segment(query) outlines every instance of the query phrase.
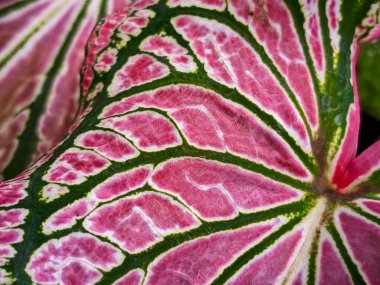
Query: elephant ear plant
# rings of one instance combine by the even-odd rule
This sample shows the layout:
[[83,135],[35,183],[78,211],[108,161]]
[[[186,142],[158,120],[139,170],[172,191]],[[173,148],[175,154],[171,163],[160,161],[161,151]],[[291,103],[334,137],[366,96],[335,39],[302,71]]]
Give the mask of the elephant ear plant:
[[[229,0],[137,0],[126,3],[124,7],[99,22],[89,39],[82,73],[80,110],[66,137],[51,150],[37,149],[44,156],[16,177],[0,184],[0,284],[6,284],[273,284],[380,284],[380,142],[376,142],[360,155],[356,155],[360,118],[355,69],[360,43],[371,41],[380,35],[380,2],[364,0]],[[18,132],[12,137],[18,142],[15,153],[8,152],[10,165],[24,165],[21,146],[32,143],[22,129],[37,136],[44,130],[50,134],[49,121],[65,120],[66,108],[53,111],[75,93],[66,83],[65,75],[72,76],[70,63],[62,56],[54,60],[55,67],[42,76],[46,86],[31,107],[19,107],[24,97],[13,97],[21,90],[10,81],[5,102],[20,116]],[[13,52],[25,56],[12,70],[5,65],[8,57],[3,57],[2,79],[28,75],[35,56],[29,49],[28,34],[23,34],[23,39]],[[67,20],[70,8],[57,8],[59,16],[51,16],[56,24],[40,24],[54,43],[64,41],[60,52],[72,49],[74,58],[78,49],[54,30],[61,16]],[[6,16],[16,18],[27,8],[48,5],[49,1],[18,1]],[[58,71],[63,73],[56,96],[46,96]],[[76,30],[67,36],[73,38],[88,13],[81,11],[73,22]],[[95,1],[66,1],[74,6],[100,4]],[[27,85],[22,91],[25,96],[34,87]],[[44,46],[35,46],[41,52]]]

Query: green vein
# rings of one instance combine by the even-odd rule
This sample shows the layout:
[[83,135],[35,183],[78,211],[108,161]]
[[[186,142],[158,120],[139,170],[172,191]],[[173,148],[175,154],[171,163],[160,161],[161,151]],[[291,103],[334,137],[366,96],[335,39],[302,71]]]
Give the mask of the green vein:
[[99,10],[98,19],[105,17],[108,13],[107,12],[107,2],[109,1],[105,0],[101,0],[100,8]]
[[165,28],[166,33],[174,37],[178,44],[185,48],[188,52],[188,53],[192,58],[196,64],[197,68],[197,72],[203,74],[207,77],[207,73],[205,70],[204,65],[199,59],[196,55],[191,47],[190,48],[189,42],[184,39],[181,34],[180,34],[174,29],[173,25],[169,22],[165,27]]
[[0,9],[0,17],[3,17],[16,10],[18,10],[21,8],[23,8],[32,4],[36,3],[39,0],[20,0],[12,4],[10,4]]
[[318,228],[312,245],[308,263],[307,283],[309,285],[314,285],[316,282],[316,277],[317,261],[319,244],[320,232],[320,228]]
[[321,0],[318,2],[319,20],[321,30],[321,34],[322,38],[323,48],[325,59],[325,78],[328,79],[328,71],[333,70],[333,49],[331,45],[330,38],[329,29],[328,18],[326,12],[326,10],[327,0]]
[[343,241],[338,232],[338,231],[332,221],[331,219],[327,226],[327,229],[333,238],[336,246],[337,247],[339,252],[345,263],[351,276],[354,284],[366,284],[363,278],[359,272],[358,266],[357,266],[351,258],[346,247],[345,246]]

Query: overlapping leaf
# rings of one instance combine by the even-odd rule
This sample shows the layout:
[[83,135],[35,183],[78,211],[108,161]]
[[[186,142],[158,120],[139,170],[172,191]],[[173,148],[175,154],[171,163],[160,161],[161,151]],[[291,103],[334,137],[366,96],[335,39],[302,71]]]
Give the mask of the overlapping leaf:
[[110,13],[127,4],[127,1],[105,1],[101,0],[89,1],[53,1],[49,0],[33,1],[16,1],[0,1],[0,103],[1,107],[0,114],[0,173],[4,179],[13,178],[52,147],[64,138],[77,112],[80,92],[79,74],[84,58],[84,51],[88,38],[98,19],[106,14]]

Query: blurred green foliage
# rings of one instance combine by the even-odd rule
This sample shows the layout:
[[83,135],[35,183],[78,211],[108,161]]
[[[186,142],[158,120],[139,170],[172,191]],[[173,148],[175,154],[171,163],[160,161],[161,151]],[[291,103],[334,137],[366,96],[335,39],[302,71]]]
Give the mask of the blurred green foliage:
[[380,121],[380,40],[377,41],[370,43],[362,45],[358,61],[357,68],[358,75],[357,79],[359,92],[362,111],[370,115]]

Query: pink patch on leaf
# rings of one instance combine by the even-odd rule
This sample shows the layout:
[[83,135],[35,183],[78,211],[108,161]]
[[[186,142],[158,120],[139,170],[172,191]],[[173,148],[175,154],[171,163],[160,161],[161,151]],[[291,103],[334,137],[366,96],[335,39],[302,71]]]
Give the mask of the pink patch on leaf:
[[101,279],[102,275],[99,271],[95,269],[91,266],[83,262],[76,261],[70,261],[63,266],[60,270],[60,275],[62,284],[67,285],[73,285],[77,284],[84,285],[91,285],[97,283]]
[[330,39],[331,40],[330,42],[332,47],[335,52],[339,52],[340,47],[339,46],[340,39],[339,28],[339,24],[341,20],[340,10],[341,8],[342,1],[340,0],[328,0],[326,4],[326,15],[328,19]]
[[12,258],[16,255],[16,251],[15,250],[12,246],[8,245],[0,245],[0,257],[5,258]]
[[108,89],[110,96],[114,96],[118,94],[123,91],[130,89],[132,87],[147,83],[166,76],[169,74],[169,70],[167,66],[158,61],[152,57],[147,55],[137,55],[129,58],[126,64],[118,71],[117,71],[111,84]]
[[44,180],[51,182],[63,183],[64,184],[71,185],[83,183],[86,179],[83,175],[76,172],[72,169],[65,165],[53,164],[46,175],[44,176]]
[[115,117],[106,119],[101,122],[99,126],[110,128],[124,135],[128,138],[133,141],[136,146],[141,150],[150,152],[163,150],[169,147],[173,147],[182,144],[182,141],[177,130],[170,121],[163,116],[157,113],[149,111],[145,111],[126,115],[122,117]]
[[76,139],[75,144],[82,147],[95,150],[95,151],[111,160],[123,162],[134,157],[138,156],[139,152],[126,140],[122,137],[114,133],[110,132],[101,131],[95,130],[97,131],[89,131],[81,135]]
[[59,157],[57,161],[53,163],[47,174],[44,177],[45,180],[49,182],[58,182],[71,185],[74,184],[79,184],[86,180],[85,176],[91,176],[97,174],[109,166],[109,162],[105,159],[97,154],[91,151],[85,151],[75,148],[70,148],[64,153]]
[[0,245],[8,245],[18,243],[22,241],[23,237],[23,231],[19,229],[0,229]]
[[233,75],[225,64],[224,57],[221,56],[219,46],[216,37],[222,39],[226,39],[228,35],[224,32],[220,32],[224,36],[217,35],[217,32],[210,31],[210,27],[214,26],[218,28],[230,31],[227,27],[223,26],[220,28],[221,25],[216,23],[215,21],[211,22],[195,17],[187,16],[181,16],[173,19],[172,21],[173,25],[178,32],[183,35],[185,39],[189,41],[191,46],[195,53],[205,64],[205,69],[209,76],[219,82],[232,87],[235,83],[233,77]]
[[211,149],[216,150],[222,152],[226,152],[226,143],[219,127],[215,118],[207,108],[201,108],[203,107],[196,108],[195,106],[187,108],[185,107],[172,112],[171,115],[174,120],[179,123],[179,126],[190,143],[201,149]]
[[149,10],[141,10],[136,12],[134,16],[130,16],[125,19],[122,24],[119,28],[119,31],[129,36],[134,36],[134,37],[138,36],[141,32],[143,28],[147,26],[149,22],[149,18],[150,18],[154,17],[155,13],[153,11]]
[[27,196],[27,194],[25,190],[26,189],[28,185],[28,181],[20,181],[14,180],[16,181],[7,181],[0,184],[0,206],[7,207],[17,204],[19,201]]
[[306,21],[304,25],[306,32],[306,38],[311,49],[312,56],[315,67],[318,74],[321,79],[324,77],[324,70],[325,66],[324,57],[323,45],[319,20],[319,16],[318,14],[319,10],[318,5],[318,1],[307,1],[307,3],[303,3],[302,9],[304,10],[305,18]]
[[116,62],[118,51],[117,49],[113,48],[109,48],[107,49],[98,56],[97,62],[94,66],[94,69],[98,72],[106,72],[110,70],[111,68]]
[[113,285],[138,285],[142,284],[142,283],[144,276],[145,275],[143,270],[139,269],[134,269],[136,270],[133,270],[128,273],[121,278],[116,281]]
[[115,174],[99,185],[92,191],[92,195],[97,199],[102,201],[106,200],[110,200],[125,194],[142,187],[146,184],[147,180],[150,175],[152,171],[152,167],[150,166],[144,166],[138,167],[122,173]]
[[338,21],[337,14],[336,10],[339,9],[339,2],[336,0],[330,0],[327,6],[327,13],[329,20],[329,24],[332,30],[337,30],[338,26]]
[[62,162],[67,164],[74,170],[84,175],[94,175],[105,169],[109,164],[107,160],[96,154],[92,152],[88,151],[84,151],[77,149],[73,148],[66,151],[58,160],[58,162]]
[[3,228],[15,227],[20,225],[24,223],[26,221],[24,221],[28,213],[28,210],[22,209],[10,209],[12,210],[4,211],[0,211],[0,229]]
[[[27,267],[27,273],[31,276],[33,281],[38,283],[47,284],[57,283],[70,276],[73,278],[93,279],[96,275],[94,275],[95,269],[99,269],[104,271],[108,271],[115,267],[120,265],[124,259],[124,257],[120,250],[111,245],[100,240],[88,234],[78,233],[73,233],[63,238],[51,240],[42,245],[31,257]],[[82,266],[75,264],[68,267],[62,273],[61,266],[71,260],[76,260]],[[71,276],[75,267],[79,269],[81,275],[75,276]]]
[[86,198],[82,198],[63,208],[59,210],[50,216],[46,221],[43,226],[43,231],[45,234],[49,234],[53,232],[72,227],[78,222],[76,221],[84,217],[97,206],[97,202]]
[[199,215],[203,219],[210,221],[222,219],[230,219],[237,216],[239,212],[246,213],[250,213],[276,206],[280,204],[285,204],[299,199],[302,196],[296,190],[252,172],[227,164],[219,163],[196,158],[183,158],[181,159],[173,159],[158,166],[151,179],[151,183],[154,188],[164,191],[179,198]]
[[112,241],[116,243],[123,249],[130,253],[138,253],[161,241],[163,236],[188,230],[199,226],[198,220],[185,208],[170,198],[166,196],[152,192],[146,192],[138,195],[121,199],[96,209],[91,215],[87,217],[84,223],[84,227],[89,231],[95,234],[107,237]]

